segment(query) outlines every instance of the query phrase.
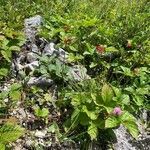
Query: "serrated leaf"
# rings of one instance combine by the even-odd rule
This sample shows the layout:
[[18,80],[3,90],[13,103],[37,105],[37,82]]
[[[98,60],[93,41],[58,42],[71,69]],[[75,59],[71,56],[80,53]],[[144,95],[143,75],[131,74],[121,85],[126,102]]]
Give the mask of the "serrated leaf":
[[130,68],[125,67],[121,66],[121,69],[124,71],[122,73],[127,76],[128,76],[132,77],[133,75],[133,74],[130,69]]
[[114,92],[117,97],[121,97],[121,92],[119,88],[112,86],[112,88]]
[[15,101],[16,100],[20,100],[21,98],[21,92],[19,91],[11,91],[9,94],[9,95],[11,98],[11,99]]
[[44,108],[40,109],[39,107],[35,109],[35,115],[38,117],[43,117],[44,118],[48,116],[49,112],[50,111],[46,108]]
[[105,128],[112,128],[116,127],[120,124],[119,119],[113,116],[112,116],[108,118],[107,118],[105,122]]
[[121,100],[123,104],[128,105],[130,101],[130,97],[128,95],[124,94],[121,96]]
[[125,120],[125,122],[129,121],[133,122],[131,121],[136,122],[136,119],[133,115],[126,111],[127,112],[124,112],[121,116],[121,121],[124,122]]
[[3,77],[7,76],[8,72],[8,69],[6,68],[0,68],[0,78],[2,76]]
[[97,138],[98,134],[98,129],[95,124],[91,123],[89,127],[88,126],[88,131],[87,131],[91,138],[91,140],[93,140]]
[[102,92],[101,92],[103,100],[106,104],[110,103],[114,95],[113,92],[112,88],[107,84],[104,84],[102,88]]
[[137,138],[139,133],[138,127],[136,123],[132,121],[129,121],[121,123],[126,127],[130,134],[135,138]]
[[138,127],[136,123],[136,118],[131,114],[127,112],[125,112],[121,117],[121,122],[128,130],[131,135],[135,138],[137,138],[137,137],[139,133]]
[[98,116],[98,112],[97,114],[96,110],[90,111],[92,110],[89,111],[86,106],[83,106],[82,108],[82,112],[85,112],[90,119],[92,120],[96,120]]
[[7,52],[3,50],[2,49],[1,53],[4,58],[9,62],[11,62],[10,58],[11,56],[11,52],[7,51]]
[[11,91],[18,90],[23,86],[19,83],[15,83],[11,85]]

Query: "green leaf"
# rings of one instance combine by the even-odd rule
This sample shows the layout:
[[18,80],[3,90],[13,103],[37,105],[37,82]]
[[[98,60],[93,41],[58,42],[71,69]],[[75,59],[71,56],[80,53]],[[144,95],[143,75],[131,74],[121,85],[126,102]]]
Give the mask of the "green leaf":
[[5,144],[16,140],[21,136],[24,134],[24,129],[17,125],[12,124],[8,123],[6,124],[4,124],[4,125],[0,127],[0,143],[1,143]]
[[109,104],[112,100],[113,96],[114,96],[112,88],[107,84],[104,84],[102,88],[102,92],[101,92],[103,100],[106,104]]
[[121,68],[123,71],[123,73],[124,75],[132,77],[133,75],[133,74],[130,69],[130,68],[125,67],[121,66]]
[[120,123],[119,119],[113,116],[112,116],[108,118],[107,118],[105,122],[105,128],[112,128],[117,127]]
[[11,59],[11,52],[10,51],[6,51],[2,50],[1,53],[4,58],[9,62],[11,62],[10,57]]
[[20,51],[20,47],[18,46],[12,46],[8,49],[11,51]]
[[59,138],[63,135],[60,133],[60,130],[58,124],[55,122],[53,122],[51,126],[48,128],[48,132],[56,133],[57,138]]
[[35,115],[38,117],[43,117],[44,118],[48,116],[49,112],[50,111],[46,108],[44,108],[40,109],[39,107],[35,109]]
[[15,101],[16,100],[20,100],[21,98],[21,92],[19,91],[10,91],[9,95],[11,98],[11,99]]
[[136,105],[140,107],[140,106],[144,106],[143,105],[144,98],[141,96],[135,95],[131,97],[133,97],[133,101],[137,104]]
[[72,128],[74,128],[78,125],[79,121],[80,111],[79,109],[75,109],[71,116],[71,124]]
[[121,97],[121,92],[119,88],[112,86],[112,88],[116,96],[117,97]]
[[131,114],[129,112],[125,111],[121,116],[121,121],[124,122],[131,121],[136,122],[136,118]]
[[5,150],[5,144],[4,144],[0,142],[0,150]]
[[57,129],[58,131],[58,126],[55,121],[54,124],[53,122],[49,128],[48,127],[48,132],[56,133],[55,132]]
[[98,134],[98,129],[94,123],[91,123],[89,127],[88,126],[88,131],[87,131],[91,138],[91,140],[93,140],[97,138]]
[[72,121],[77,120],[78,116],[79,118],[80,110],[78,109],[79,108],[75,109],[71,116],[71,121],[74,122]]
[[22,85],[19,83],[15,83],[11,85],[11,91],[17,90],[21,89]]
[[8,69],[6,68],[0,68],[0,77],[4,77],[7,76],[8,73]]
[[96,110],[91,110],[89,111],[86,106],[83,106],[82,108],[82,112],[85,112],[90,119],[92,120],[96,120],[99,114],[98,114]]
[[114,47],[106,47],[106,51],[109,52],[117,52],[118,50]]
[[99,117],[100,118],[98,118],[92,122],[99,128],[102,129],[106,128],[105,127],[105,120]]
[[137,138],[139,133],[138,127],[136,123],[132,121],[129,121],[121,123],[126,127],[130,134],[135,138]]
[[137,137],[139,133],[138,127],[136,123],[136,118],[131,114],[127,112],[125,112],[121,117],[121,122],[128,130],[131,135],[135,138],[137,138]]
[[88,114],[81,112],[79,117],[80,123],[81,125],[86,126],[90,124],[88,123],[92,120],[86,115]]
[[121,102],[126,105],[128,105],[130,102],[130,97],[128,95],[124,94],[121,96]]

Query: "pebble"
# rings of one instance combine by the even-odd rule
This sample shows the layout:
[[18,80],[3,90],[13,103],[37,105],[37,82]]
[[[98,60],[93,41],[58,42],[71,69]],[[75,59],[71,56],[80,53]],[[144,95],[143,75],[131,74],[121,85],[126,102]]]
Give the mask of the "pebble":
[[42,138],[44,138],[47,132],[45,131],[39,131],[38,129],[35,133],[35,137]]

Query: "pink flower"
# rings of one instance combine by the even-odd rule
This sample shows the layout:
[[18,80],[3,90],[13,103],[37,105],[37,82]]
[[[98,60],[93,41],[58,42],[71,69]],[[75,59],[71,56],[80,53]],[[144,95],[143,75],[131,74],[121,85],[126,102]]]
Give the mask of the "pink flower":
[[120,107],[115,107],[113,111],[113,114],[117,116],[120,116],[122,113],[122,111]]

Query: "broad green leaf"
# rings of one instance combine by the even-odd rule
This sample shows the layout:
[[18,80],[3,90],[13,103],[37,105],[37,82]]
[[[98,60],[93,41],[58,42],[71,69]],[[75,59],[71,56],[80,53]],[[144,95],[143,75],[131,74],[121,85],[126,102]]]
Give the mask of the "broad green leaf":
[[18,90],[23,86],[19,83],[15,83],[11,85],[11,91]]
[[43,117],[44,118],[48,116],[49,112],[50,111],[46,108],[44,108],[40,109],[39,107],[35,109],[35,115],[38,117]]
[[104,84],[102,88],[102,92],[101,92],[103,100],[106,104],[107,104],[111,103],[113,96],[114,96],[112,88],[107,84]]
[[88,123],[92,120],[86,115],[88,114],[81,112],[79,117],[80,123],[81,125],[86,126],[90,124]]
[[87,131],[91,138],[91,140],[93,140],[97,138],[98,134],[98,129],[94,123],[91,123],[89,127],[88,126],[88,131]]
[[96,120],[99,114],[98,114],[96,110],[91,110],[89,111],[86,106],[83,106],[82,108],[82,112],[85,112],[90,119],[92,120]]
[[104,129],[105,127],[105,120],[99,117],[97,119],[92,122],[100,129]]
[[48,128],[48,132],[56,133],[57,138],[59,138],[63,135],[60,133],[60,130],[58,124],[55,122],[53,122],[51,126]]
[[136,105],[140,107],[140,106],[144,106],[143,105],[144,98],[141,96],[135,95],[131,96],[133,97],[133,101],[137,104]]
[[7,76],[8,72],[8,69],[6,68],[0,68],[0,78],[2,76],[3,77]]
[[135,138],[137,138],[137,137],[139,133],[138,127],[136,123],[136,118],[131,114],[127,112],[126,112],[122,115],[121,115],[120,119],[121,117],[121,122],[128,130],[131,135]]
[[11,51],[10,53],[7,49],[6,51],[2,50],[1,53],[4,58],[9,62],[11,62],[10,57],[11,59]]
[[129,112],[125,111],[120,117],[121,117],[121,121],[123,122],[126,121],[124,122],[131,121],[136,122],[136,118],[131,114]]
[[121,96],[121,102],[126,105],[128,105],[130,101],[130,97],[128,95],[124,94]]
[[121,92],[119,88],[112,86],[112,88],[116,96],[117,97],[121,97]]
[[117,127],[120,123],[119,119],[113,116],[109,117],[105,120],[105,128],[112,128]]
[[130,68],[125,67],[121,66],[121,68],[123,71],[124,75],[132,77],[133,75],[132,70],[131,72]]
[[56,133],[54,132],[59,129],[57,124],[56,123],[55,121],[54,124],[53,122],[49,128],[48,127],[48,132]]
[[18,46],[12,46],[8,49],[11,51],[20,51],[20,47]]
[[126,127],[130,134],[135,138],[137,138],[139,133],[138,127],[136,123],[137,122],[132,121],[129,121],[121,123]]
[[10,91],[9,95],[11,98],[11,99],[15,101],[16,100],[20,100],[21,98],[21,92],[19,91]]

